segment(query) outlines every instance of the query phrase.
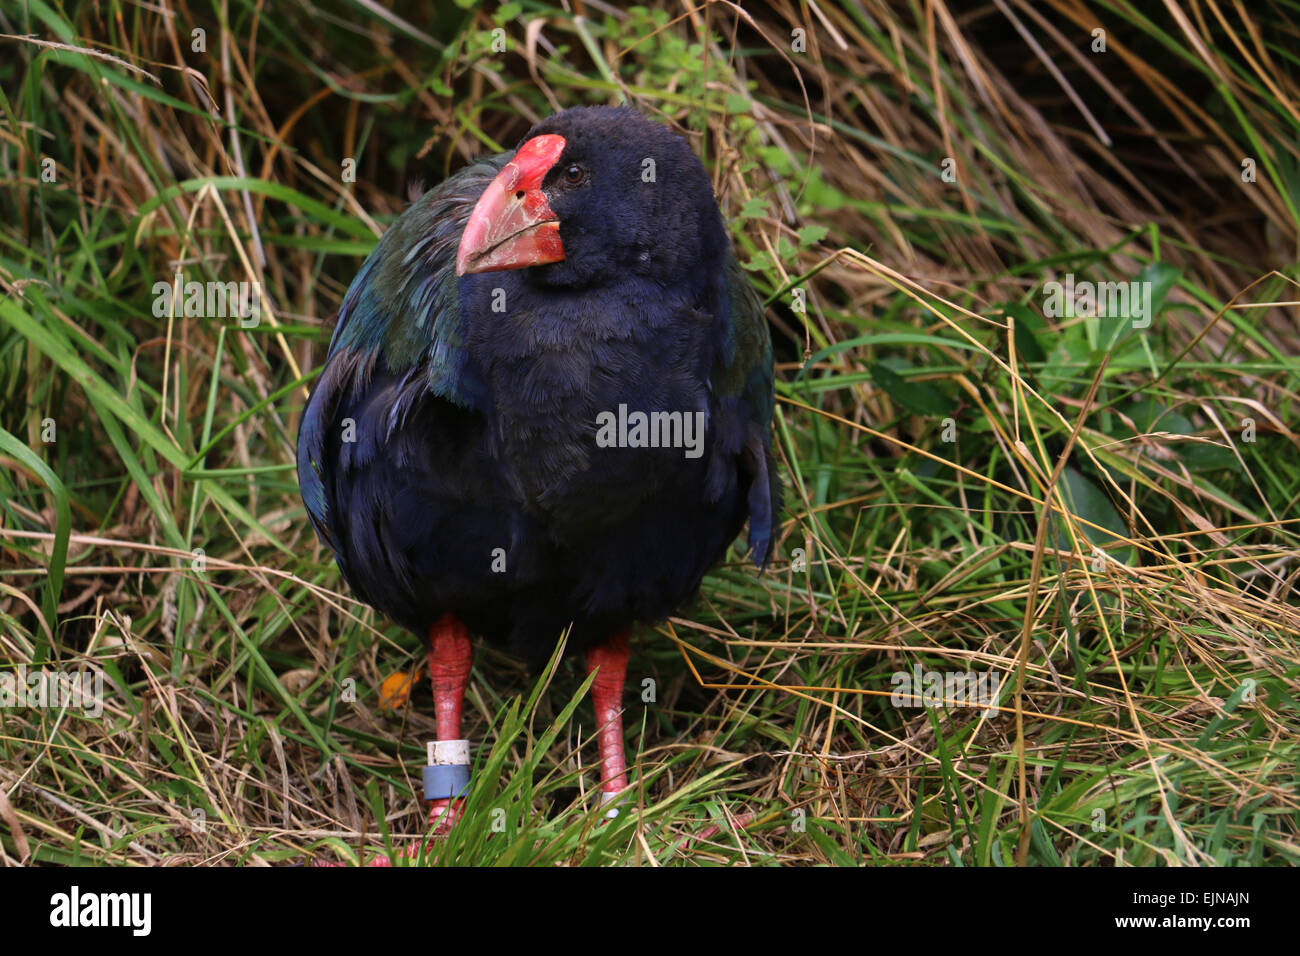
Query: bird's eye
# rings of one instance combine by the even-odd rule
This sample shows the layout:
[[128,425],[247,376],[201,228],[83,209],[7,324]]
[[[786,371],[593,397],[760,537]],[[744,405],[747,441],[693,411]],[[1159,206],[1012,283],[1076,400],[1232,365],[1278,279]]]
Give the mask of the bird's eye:
[[583,180],[585,176],[585,171],[582,166],[575,164],[570,164],[563,172],[564,181],[567,185],[574,186],[579,185]]

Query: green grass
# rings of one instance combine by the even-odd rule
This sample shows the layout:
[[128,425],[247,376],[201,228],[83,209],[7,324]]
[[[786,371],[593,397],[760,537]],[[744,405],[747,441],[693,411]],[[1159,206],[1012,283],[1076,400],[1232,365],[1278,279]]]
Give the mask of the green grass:
[[[139,4],[13,0],[0,13],[0,61],[0,669],[98,668],[107,684],[101,717],[56,708],[0,707],[0,852],[6,861],[116,865],[280,863],[393,855],[424,832],[418,772],[434,723],[426,682],[396,712],[379,707],[383,678],[422,665],[421,643],[353,599],[305,519],[292,466],[298,422],[344,290],[379,233],[404,207],[409,182],[432,183],[561,106],[626,100],[686,133],[711,172],[742,258],[767,303],[778,356],[777,448],[788,495],[776,560],[757,577],[736,546],[681,617],[635,635],[625,714],[634,789],[617,820],[601,823],[591,711],[579,667],[560,662],[539,681],[506,656],[480,648],[466,710],[478,762],[464,822],[431,849],[440,864],[1225,865],[1296,864],[1300,537],[1300,326],[1295,295],[1300,177],[1294,16],[1286,4],[1257,4],[1210,22],[1184,4],[1151,19],[1126,3],[1013,11],[1043,54],[1024,42],[996,3],[972,13],[903,3],[809,4],[807,23],[762,6],[617,10],[589,3],[582,20],[549,3],[409,5],[396,20],[369,3],[267,8],[237,0],[162,17]],[[258,281],[266,297],[260,322],[154,313],[154,284],[170,282],[179,264],[186,280]],[[893,706],[894,676],[917,668],[999,674],[996,709]],[[1048,316],[1050,285],[1076,281],[1149,283],[1152,310]],[[546,18],[532,51],[526,24]]]

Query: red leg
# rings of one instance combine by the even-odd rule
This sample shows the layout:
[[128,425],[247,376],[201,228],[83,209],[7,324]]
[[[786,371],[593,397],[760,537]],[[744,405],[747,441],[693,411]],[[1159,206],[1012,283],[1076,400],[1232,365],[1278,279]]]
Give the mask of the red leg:
[[435,702],[438,739],[443,740],[459,739],[464,695],[472,665],[472,643],[465,625],[448,613],[430,627],[429,638],[428,664]]
[[[434,695],[438,738],[439,742],[461,740],[461,724],[464,696],[472,665],[472,643],[465,625],[448,613],[432,625],[429,634],[428,666]],[[451,799],[429,800],[430,810],[429,822],[443,832],[450,828],[459,816],[460,801]]]
[[589,648],[586,653],[587,672],[598,672],[592,684],[592,693],[598,731],[603,799],[608,800],[627,787],[627,780],[622,719],[622,700],[628,656],[627,633],[625,628],[603,644]]
[[[461,737],[461,723],[464,696],[472,665],[472,643],[465,625],[448,613],[430,627],[429,636],[428,664],[435,702],[438,744],[429,746],[429,763],[468,763],[468,749]],[[437,834],[446,834],[460,817],[462,802],[458,797],[429,800],[429,822]],[[459,745],[446,749],[456,752],[460,759],[450,760],[435,758],[435,750],[444,742],[455,742]],[[405,849],[406,858],[416,858],[424,841],[418,841]],[[390,865],[389,859],[381,854],[364,865],[381,867]],[[317,862],[316,866],[342,866],[337,863]]]

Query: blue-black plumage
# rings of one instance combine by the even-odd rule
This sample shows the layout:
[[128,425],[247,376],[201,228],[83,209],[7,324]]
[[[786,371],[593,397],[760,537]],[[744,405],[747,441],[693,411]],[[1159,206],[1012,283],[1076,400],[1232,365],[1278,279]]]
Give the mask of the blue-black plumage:
[[[773,386],[771,343],[761,304],[734,255],[707,174],[682,138],[626,107],[567,109],[538,124],[520,143],[517,162],[532,159],[526,184],[510,152],[470,165],[416,201],[383,236],[345,295],[323,373],[309,400],[299,436],[298,470],[306,511],[358,596],[422,636],[447,613],[535,665],[548,657],[564,628],[572,624],[569,650],[588,648],[636,622],[660,621],[693,597],[705,573],[749,521],[750,554],[761,567],[771,553],[780,493],[770,450]],[[704,424],[698,447],[605,447],[599,424],[621,408],[641,413],[679,440],[678,422]],[[496,232],[469,223],[493,183]]]

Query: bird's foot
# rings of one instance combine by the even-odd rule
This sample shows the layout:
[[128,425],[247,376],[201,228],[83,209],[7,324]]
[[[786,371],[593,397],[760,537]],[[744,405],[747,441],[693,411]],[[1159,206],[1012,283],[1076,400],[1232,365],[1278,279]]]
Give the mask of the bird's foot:
[[433,837],[441,837],[447,835],[463,816],[464,799],[442,799],[429,801],[429,812],[428,823],[431,828]]
[[[717,824],[708,826],[698,834],[690,835],[682,839],[678,844],[678,851],[684,851],[697,843],[706,842],[723,833],[725,828]],[[753,812],[746,812],[729,819],[731,833],[735,833],[748,827],[757,820],[757,814]]]
[[[448,835],[463,816],[464,799],[442,799],[429,802],[428,826],[432,829],[428,837],[410,842],[399,852],[399,856],[410,862],[419,862],[422,854],[426,860],[431,857],[434,846],[433,841]],[[385,867],[392,866],[393,862],[390,857],[382,853],[378,853],[368,861],[360,865],[368,867]],[[349,865],[342,862],[317,860],[309,864],[314,867],[341,867]]]

